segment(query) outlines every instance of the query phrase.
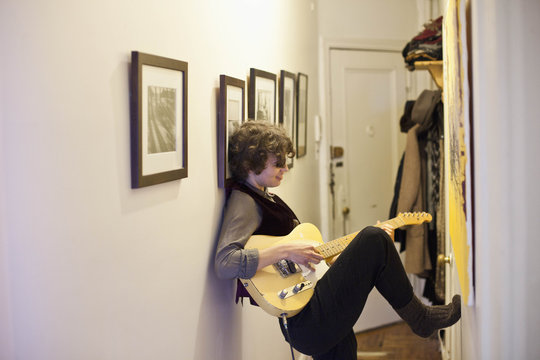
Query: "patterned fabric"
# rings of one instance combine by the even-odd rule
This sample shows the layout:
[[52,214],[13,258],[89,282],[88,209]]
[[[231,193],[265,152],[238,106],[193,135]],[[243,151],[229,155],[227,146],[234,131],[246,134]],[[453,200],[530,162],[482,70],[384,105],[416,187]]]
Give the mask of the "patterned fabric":
[[442,22],[443,18],[442,16],[428,23],[424,24],[424,29],[409,42],[406,45],[402,52],[407,68],[411,71],[415,69],[415,61],[431,61],[442,60]]

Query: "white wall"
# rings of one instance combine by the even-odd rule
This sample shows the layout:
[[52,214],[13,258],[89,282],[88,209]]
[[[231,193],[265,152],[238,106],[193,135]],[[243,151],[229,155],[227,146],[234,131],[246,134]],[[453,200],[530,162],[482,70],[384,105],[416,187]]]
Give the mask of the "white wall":
[[476,299],[475,307],[464,308],[462,324],[463,359],[540,359],[540,312],[537,308],[537,301],[540,294],[540,269],[537,213],[540,206],[540,166],[539,157],[540,111],[538,106],[540,75],[538,60],[540,56],[540,5],[539,1],[521,0],[509,2],[502,0],[472,1],[472,33],[475,179],[475,241]]
[[[319,0],[319,15],[320,19],[319,28],[320,35],[326,38],[333,39],[377,39],[410,40],[420,29],[417,22],[418,17],[417,10],[417,0],[361,0]],[[402,45],[405,47],[406,42]]]
[[[0,356],[4,359],[40,360],[85,359],[241,359],[288,358],[289,350],[280,333],[276,320],[251,309],[244,311],[233,303],[233,283],[215,279],[212,266],[215,239],[224,193],[216,187],[216,100],[219,74],[246,79],[250,66],[276,73],[281,69],[309,74],[309,122],[317,112],[317,8],[308,0],[251,1],[187,0],[142,2],[97,0],[92,2],[7,0],[0,4],[1,81],[1,210],[0,255],[7,258],[7,268],[0,267],[0,334],[2,338]],[[132,49],[189,62],[189,178],[133,191],[130,187],[128,70]],[[303,221],[319,223],[317,167],[314,154],[313,127],[308,125],[308,156],[297,161],[280,191]]]
[[[0,193],[0,359],[7,359],[12,356],[11,337],[11,321],[8,291],[8,277],[7,273],[8,269],[8,264],[7,260],[5,234],[5,226],[2,219],[5,217],[4,195],[3,190]],[[0,139],[3,139],[3,117],[2,104],[0,101]],[[0,145],[0,167],[3,173],[3,147]],[[0,189],[3,189],[4,177],[0,175]],[[3,87],[0,86],[0,100],[4,97]],[[2,82],[2,77],[0,77],[0,85]]]

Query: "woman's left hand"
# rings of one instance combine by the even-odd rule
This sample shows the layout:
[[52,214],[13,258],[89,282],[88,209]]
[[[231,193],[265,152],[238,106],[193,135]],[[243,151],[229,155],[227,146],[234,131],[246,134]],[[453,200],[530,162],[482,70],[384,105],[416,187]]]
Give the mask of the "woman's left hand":
[[394,228],[388,224],[381,224],[380,221],[377,221],[377,225],[382,229],[389,235],[392,240],[393,242],[394,240]]

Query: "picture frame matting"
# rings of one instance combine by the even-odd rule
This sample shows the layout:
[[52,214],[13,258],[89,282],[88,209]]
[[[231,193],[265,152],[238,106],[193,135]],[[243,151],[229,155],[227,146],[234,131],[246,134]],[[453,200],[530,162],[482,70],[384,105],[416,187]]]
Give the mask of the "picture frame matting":
[[257,69],[251,67],[250,72],[248,95],[248,116],[250,119],[267,121],[271,123],[276,123],[276,75],[272,73]]

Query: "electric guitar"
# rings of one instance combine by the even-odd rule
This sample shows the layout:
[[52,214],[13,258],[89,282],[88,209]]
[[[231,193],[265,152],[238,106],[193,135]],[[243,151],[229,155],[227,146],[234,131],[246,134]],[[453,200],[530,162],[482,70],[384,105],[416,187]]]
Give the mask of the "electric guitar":
[[[264,249],[277,244],[290,243],[296,243],[309,244],[315,246],[316,251],[326,259],[318,264],[312,264],[315,271],[287,260],[282,260],[275,264],[267,266],[257,271],[251,279],[241,279],[242,284],[261,308],[271,315],[280,317],[284,316],[289,317],[296,315],[307,304],[311,297],[316,283],[322,277],[329,267],[326,261],[339,254],[343,251],[359,232],[359,231],[331,241],[324,243],[320,232],[312,223],[302,223],[287,235],[282,237],[259,235],[253,235],[245,245],[245,249]],[[421,224],[432,220],[431,214],[423,212],[400,213],[394,218],[373,226],[380,227],[387,225],[393,229],[409,225]]]

